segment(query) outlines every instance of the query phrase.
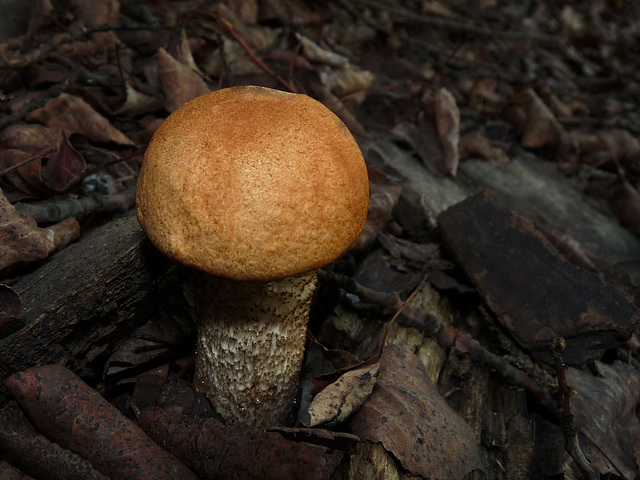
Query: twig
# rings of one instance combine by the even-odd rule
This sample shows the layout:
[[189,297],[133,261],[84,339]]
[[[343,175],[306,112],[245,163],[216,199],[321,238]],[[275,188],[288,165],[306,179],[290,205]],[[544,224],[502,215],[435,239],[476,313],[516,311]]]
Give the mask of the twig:
[[564,338],[558,337],[552,341],[551,348],[551,353],[555,366],[558,383],[558,402],[560,426],[565,438],[565,449],[575,462],[583,477],[589,480],[598,480],[600,477],[599,473],[595,466],[588,461],[584,455],[579,444],[577,429],[574,424],[570,401],[570,390],[567,385],[565,371],[565,366],[562,355],[566,346]]
[[73,198],[56,198],[33,204],[17,202],[14,206],[18,211],[34,218],[37,224],[46,224],[57,223],[67,218],[73,217],[77,219],[81,219],[86,217],[91,214],[98,212],[110,212],[120,210],[124,211],[132,207],[135,202],[135,193],[133,189],[111,195],[97,195],[75,199]]
[[56,151],[56,147],[51,147],[35,154],[29,156],[15,164],[12,165],[3,170],[0,170],[0,177],[5,175],[11,172],[16,169],[32,162],[52,153]]
[[26,103],[20,108],[14,112],[4,117],[0,118],[0,130],[21,120],[32,111],[42,107],[51,99],[59,96],[72,84],[76,81],[80,74],[78,70],[74,71],[62,81],[57,84],[50,87],[39,95],[38,97]]
[[556,37],[551,35],[536,33],[517,31],[508,31],[498,30],[486,27],[481,27],[460,21],[444,18],[421,15],[409,10],[400,7],[394,3],[393,5],[377,0],[355,0],[356,3],[383,10],[393,20],[402,22],[406,24],[421,25],[436,29],[444,29],[456,32],[460,32],[482,37],[498,38],[518,42],[525,42],[532,43],[559,48],[563,48],[562,42]]
[[294,83],[285,81],[280,75],[275,72],[257,57],[250,48],[238,35],[230,22],[222,17],[218,17],[218,20],[227,31],[234,39],[245,51],[249,56],[252,61],[268,74],[274,77],[276,81],[293,93],[298,93]]

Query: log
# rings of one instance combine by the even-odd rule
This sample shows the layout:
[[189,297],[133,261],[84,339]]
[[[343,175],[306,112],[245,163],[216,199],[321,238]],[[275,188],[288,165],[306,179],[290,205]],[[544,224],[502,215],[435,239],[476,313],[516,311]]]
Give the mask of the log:
[[[76,243],[47,259],[42,266],[18,279],[11,287],[19,296],[25,311],[23,318],[25,327],[0,341],[0,360],[15,372],[33,366],[63,362],[86,381],[93,381],[100,377],[104,362],[117,343],[125,339],[146,320],[149,307],[158,302],[162,294],[162,287],[175,278],[175,267],[150,244],[132,215],[100,227]],[[0,382],[0,405],[6,403],[7,393],[3,381]]]

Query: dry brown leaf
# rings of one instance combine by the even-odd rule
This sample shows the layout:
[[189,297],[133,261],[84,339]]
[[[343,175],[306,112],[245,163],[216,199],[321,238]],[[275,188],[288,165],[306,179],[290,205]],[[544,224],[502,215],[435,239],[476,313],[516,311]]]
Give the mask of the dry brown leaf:
[[436,127],[443,151],[442,164],[442,172],[455,177],[459,163],[459,152],[458,147],[460,136],[460,113],[455,99],[451,92],[445,88],[441,88],[435,93],[434,100],[434,107]]
[[73,95],[64,93],[59,96],[48,101],[44,107],[33,111],[26,117],[30,121],[43,124],[51,128],[63,130],[69,134],[80,133],[95,141],[102,142],[112,142],[127,146],[134,146],[133,142],[125,135],[117,129],[103,116],[96,111],[82,99]]
[[350,65],[346,65],[342,68],[338,69],[325,68],[320,70],[319,75],[322,82],[337,96],[341,97],[361,91],[369,87],[373,82],[375,77],[371,72],[354,67]]
[[363,402],[371,393],[375,385],[378,375],[380,366],[378,362],[367,364],[348,370],[340,376],[338,380],[328,385],[315,396],[308,410],[310,418],[304,425],[312,428],[321,425],[328,426],[334,426],[343,422],[348,418],[361,406]]
[[368,167],[368,173],[370,184],[370,196],[367,220],[363,231],[356,242],[351,248],[352,252],[364,250],[368,246],[372,244],[379,232],[383,230],[391,220],[392,216],[392,211],[396,204],[402,191],[402,187],[381,171],[369,166]]
[[12,267],[45,258],[55,250],[79,238],[80,232],[80,227],[75,219],[68,219],[58,224],[45,228],[39,228],[31,218],[24,218],[8,201],[0,189],[0,273]]
[[71,9],[79,21],[86,26],[103,24],[115,22],[118,18],[120,11],[120,4],[119,0],[93,0],[90,2],[83,0],[68,0],[67,7]]
[[474,156],[500,163],[505,163],[509,160],[507,155],[504,150],[498,147],[493,147],[489,142],[483,128],[466,133],[460,140],[460,158],[463,159]]
[[349,62],[348,58],[326,49],[322,48],[310,39],[302,34],[296,33],[296,36],[302,47],[303,54],[310,62],[328,65],[334,67],[345,67]]
[[171,113],[190,100],[210,91],[204,80],[194,71],[174,58],[161,47],[158,51],[158,74],[165,96],[165,108]]
[[451,409],[428,378],[423,364],[414,354],[395,345],[387,345],[380,361],[380,374],[373,392],[351,421],[351,430],[362,439],[382,444],[411,474],[433,479],[460,479],[472,471],[482,468],[474,432],[458,413]]
[[522,129],[522,137],[521,142],[523,147],[533,149],[537,149],[551,144],[557,140],[561,133],[562,127],[551,110],[532,89],[526,89],[521,93],[521,97],[517,101],[522,102],[525,116],[525,120]]
[[[86,167],[85,159],[71,144],[63,131],[51,129],[38,125],[16,125],[5,128],[0,134],[0,145],[8,147],[0,153],[0,172],[7,172],[7,176],[14,186],[23,192],[32,195],[64,192],[77,183],[81,179]],[[31,161],[27,162],[32,155],[36,155]]]

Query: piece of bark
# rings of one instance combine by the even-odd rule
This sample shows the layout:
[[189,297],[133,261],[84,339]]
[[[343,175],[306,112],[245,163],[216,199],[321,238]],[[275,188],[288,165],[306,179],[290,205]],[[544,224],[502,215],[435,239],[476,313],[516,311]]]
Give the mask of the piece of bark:
[[481,193],[450,208],[438,217],[438,223],[445,245],[476,286],[502,326],[506,328],[522,348],[536,358],[550,363],[549,343],[554,337],[563,336],[567,343],[564,360],[574,366],[599,357],[607,350],[617,347],[627,339],[640,322],[640,313],[622,291],[603,282],[599,277],[564,260],[530,222],[501,207],[488,195]]
[[[25,311],[23,317],[25,327],[0,341],[0,359],[15,371],[35,365],[67,361],[80,376],[86,379],[95,378],[101,374],[102,364],[117,343],[126,338],[147,319],[148,306],[159,301],[162,286],[172,278],[170,262],[157,251],[145,237],[134,216],[113,221],[52,257],[42,267],[22,277],[11,286],[19,296]],[[6,401],[6,389],[0,381],[0,405]]]
[[575,189],[566,177],[548,167],[538,158],[525,152],[521,152],[509,162],[501,164],[492,163],[482,160],[470,159],[462,162],[460,169],[462,174],[476,182],[482,189],[491,191],[503,206],[528,219],[545,231],[556,232],[573,239],[588,256],[602,263],[617,274],[621,278],[629,277],[635,285],[640,285],[640,264],[634,260],[640,256],[640,238],[621,226],[615,218],[606,215],[592,206],[588,197]]
[[97,470],[111,478],[124,479],[149,480],[196,480],[195,476],[175,458],[156,444],[136,425],[125,417],[99,394],[87,385],[71,371],[59,365],[46,365],[31,368],[10,377],[5,382],[11,393],[25,410],[37,428],[58,444],[75,452],[90,462]]
[[142,428],[157,442],[165,446],[167,450],[183,461],[197,474],[210,479],[240,480],[257,479],[264,480],[290,478],[314,480],[328,479],[341,461],[343,453],[322,446],[296,442],[285,439],[279,432],[266,432],[242,425],[226,426],[213,418],[202,418],[189,415],[183,415],[180,409],[150,407],[142,412],[138,420]]

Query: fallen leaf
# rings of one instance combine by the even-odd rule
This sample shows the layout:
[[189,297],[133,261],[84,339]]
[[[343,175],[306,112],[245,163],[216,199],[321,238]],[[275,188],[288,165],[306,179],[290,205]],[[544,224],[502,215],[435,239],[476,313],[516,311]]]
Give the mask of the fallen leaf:
[[482,469],[475,433],[459,414],[450,408],[428,377],[424,366],[416,355],[398,346],[388,345],[384,349],[380,362],[380,374],[374,390],[351,421],[351,430],[362,439],[382,444],[401,464],[403,468],[412,474],[431,479],[460,479],[474,470]]
[[458,147],[460,136],[460,113],[455,99],[449,90],[442,88],[435,93],[434,100],[434,109],[436,126],[438,134],[443,151],[443,156],[441,160],[441,172],[455,177],[459,163],[459,152]]
[[184,65],[174,58],[161,47],[158,51],[158,74],[165,96],[165,109],[171,113],[190,100],[210,91],[208,86],[198,73]]
[[80,234],[80,227],[75,219],[68,219],[58,224],[45,228],[38,228],[33,219],[23,216],[8,201],[0,189],[0,272],[19,265],[45,258],[51,253],[78,238]]
[[48,101],[43,108],[32,111],[27,117],[29,121],[40,123],[52,128],[63,130],[69,134],[80,133],[95,141],[102,142],[112,142],[127,146],[134,146],[133,142],[125,135],[117,129],[103,116],[96,111],[82,99],[73,95],[64,93]]
[[308,410],[309,420],[304,422],[304,426],[313,427],[322,425],[330,427],[340,424],[350,417],[362,404],[365,399],[371,394],[376,382],[380,367],[379,362],[371,364],[364,364],[346,371],[335,381],[326,386],[314,397]]

